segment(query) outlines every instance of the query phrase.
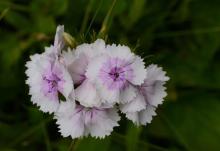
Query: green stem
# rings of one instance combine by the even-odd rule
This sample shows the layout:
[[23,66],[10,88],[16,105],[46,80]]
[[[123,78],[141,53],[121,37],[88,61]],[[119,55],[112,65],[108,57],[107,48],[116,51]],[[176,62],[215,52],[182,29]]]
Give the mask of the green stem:
[[75,149],[75,145],[77,140],[75,139],[73,139],[69,147],[68,151],[74,151]]
[[46,129],[46,123],[43,123],[42,126],[42,128],[45,140],[45,144],[47,149],[47,151],[52,151],[52,150],[49,137]]
[[86,26],[88,22],[89,16],[90,13],[93,5],[93,1],[95,0],[90,0],[88,6],[87,6],[85,14],[83,20],[82,25],[80,31],[80,33],[84,33]]
[[113,9],[115,5],[117,0],[113,0],[112,4],[109,9],[105,18],[102,24],[102,26],[98,35],[98,37],[103,38],[104,38],[107,31],[109,22],[112,12]]
[[94,21],[102,5],[103,1],[104,0],[100,0],[100,2],[98,8],[97,8],[93,17],[90,23],[86,32],[85,37],[86,38]]

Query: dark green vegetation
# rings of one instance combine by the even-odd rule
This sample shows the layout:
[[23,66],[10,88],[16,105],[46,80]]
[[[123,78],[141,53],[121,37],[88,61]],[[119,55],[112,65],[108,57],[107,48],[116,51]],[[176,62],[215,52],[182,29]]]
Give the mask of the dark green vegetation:
[[[168,96],[164,104],[157,109],[158,116],[148,126],[137,128],[125,120],[120,121],[121,126],[117,128],[111,136],[103,140],[98,140],[89,138],[79,140],[74,144],[75,151],[110,151],[114,150],[145,151],[218,151],[220,147],[220,53],[220,0],[117,0],[111,14],[107,15],[114,0],[0,0],[0,123],[0,151],[52,151],[67,151],[72,141],[70,138],[62,138],[58,132],[53,119],[48,115],[41,112],[31,104],[28,94],[28,88],[25,84],[24,64],[29,59],[29,55],[42,52],[44,48],[52,42],[57,24],[65,24],[65,29],[80,43],[95,39],[98,32],[100,36],[108,35],[108,43],[114,42],[129,45],[138,54],[145,58],[146,63],[156,63],[164,67],[171,79],[168,83]],[[101,27],[107,27],[100,32]]]

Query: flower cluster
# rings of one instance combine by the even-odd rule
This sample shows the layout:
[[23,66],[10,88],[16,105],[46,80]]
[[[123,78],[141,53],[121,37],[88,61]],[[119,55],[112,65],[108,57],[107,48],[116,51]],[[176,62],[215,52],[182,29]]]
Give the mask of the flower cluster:
[[65,45],[65,41],[63,37],[64,30],[64,26],[58,26],[56,32],[54,44],[46,48],[44,53],[31,56],[31,60],[27,62],[26,67],[27,67],[26,74],[28,78],[26,82],[30,88],[31,101],[38,106],[41,111],[46,112],[53,113],[59,127],[61,134],[65,137],[70,136],[76,138],[90,135],[94,137],[102,138],[110,134],[115,126],[117,126],[120,119],[118,112],[121,111],[126,117],[137,125],[145,125],[151,122],[152,117],[156,115],[155,111],[158,105],[162,103],[166,95],[164,84],[170,79],[165,74],[161,67],[153,64],[145,67],[143,59],[131,52],[129,47],[121,45],[107,45],[101,38],[90,44],[85,43],[78,46],[74,49],[70,49]]

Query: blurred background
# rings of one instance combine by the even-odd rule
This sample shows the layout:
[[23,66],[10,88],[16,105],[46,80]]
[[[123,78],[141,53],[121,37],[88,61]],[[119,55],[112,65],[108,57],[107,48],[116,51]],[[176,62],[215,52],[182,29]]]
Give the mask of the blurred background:
[[25,85],[25,64],[31,54],[44,52],[44,46],[49,46],[53,40],[57,24],[64,24],[66,32],[70,33],[78,43],[94,41],[99,33],[107,39],[108,43],[119,43],[128,45],[139,55],[145,58],[146,64],[155,63],[163,67],[171,78],[167,85],[168,96],[163,104],[157,110],[157,116],[153,119],[152,123],[142,127],[136,127],[129,121],[123,118],[120,122],[121,126],[116,128],[112,135],[102,140],[88,138],[76,140],[74,147],[74,151],[117,151],[121,150],[134,151],[220,151],[220,41],[220,0],[110,0],[0,0],[0,151],[68,151],[71,143],[71,138],[62,138],[51,115],[41,113],[31,102],[27,85]]

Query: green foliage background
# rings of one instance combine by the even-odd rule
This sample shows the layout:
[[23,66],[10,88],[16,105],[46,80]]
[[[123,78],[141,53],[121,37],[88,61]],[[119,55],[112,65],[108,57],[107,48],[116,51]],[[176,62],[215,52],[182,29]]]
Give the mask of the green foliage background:
[[31,54],[42,52],[52,41],[57,24],[64,24],[66,29],[79,43],[90,42],[96,38],[102,26],[104,19],[105,31],[109,43],[119,43],[128,45],[140,55],[145,58],[146,64],[155,63],[164,67],[171,79],[168,83],[168,96],[164,104],[157,109],[157,115],[149,125],[137,128],[130,122],[124,119],[120,122],[121,126],[116,128],[112,135],[102,140],[89,138],[77,140],[74,145],[74,151],[110,151],[114,150],[141,151],[220,151],[220,145],[220,50],[220,0],[117,0],[111,14],[106,17],[114,0],[0,0],[0,123],[0,151],[7,151],[68,151],[72,140],[68,138],[61,137],[52,117],[39,111],[30,101],[28,94],[28,88],[25,83],[24,65]]

